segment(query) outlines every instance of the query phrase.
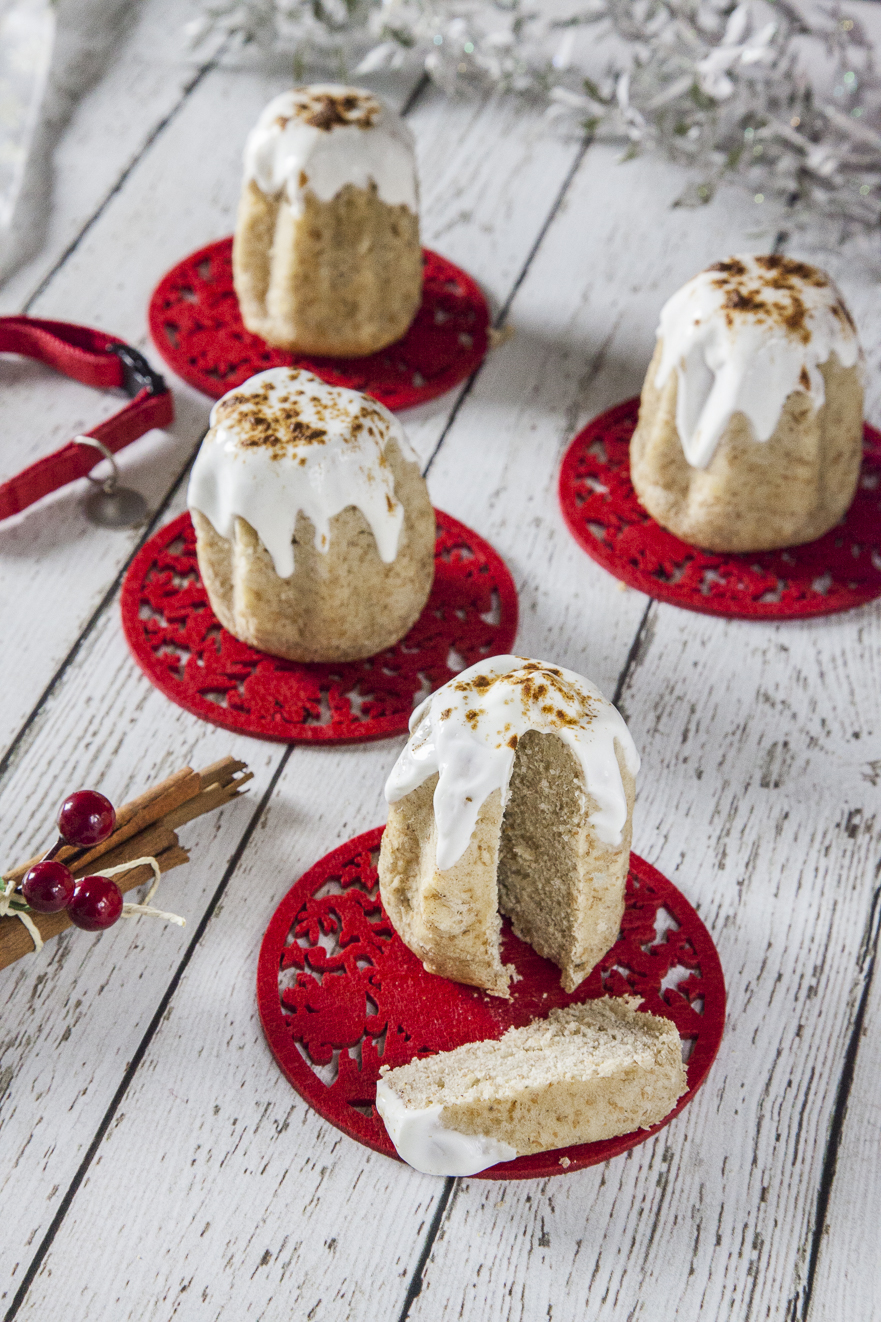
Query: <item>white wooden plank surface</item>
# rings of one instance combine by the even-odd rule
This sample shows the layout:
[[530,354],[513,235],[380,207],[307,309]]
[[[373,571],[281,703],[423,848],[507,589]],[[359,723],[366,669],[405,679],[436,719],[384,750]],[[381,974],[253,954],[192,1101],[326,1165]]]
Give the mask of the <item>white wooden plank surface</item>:
[[[846,830],[851,812],[868,816],[875,792],[864,776],[874,752],[864,745],[878,677],[861,660],[878,636],[879,608],[836,619],[774,627],[720,622],[655,605],[622,701],[644,757],[633,846],[676,880],[701,910],[720,947],[732,1001],[725,1046],[705,1092],[664,1137],[604,1169],[550,1182],[540,1193],[519,1184],[503,1197],[471,1181],[452,1204],[411,1318],[481,1317],[496,1309],[513,1318],[556,1316],[691,1318],[697,1314],[784,1317],[800,1290],[825,1137],[859,983],[855,960],[871,895],[870,868],[879,844],[874,816],[853,842]],[[560,381],[570,340],[603,345],[582,358],[586,374],[596,364],[592,412],[638,389],[650,348],[654,314],[667,293],[710,257],[750,245],[732,224],[745,210],[729,197],[689,236],[694,217],[663,215],[664,176],[647,162],[634,166],[623,201],[628,217],[614,211],[609,177],[600,183],[602,152],[591,152],[511,311],[514,324],[558,327],[552,381]],[[491,389],[495,363],[481,379],[432,471],[435,492],[453,483],[491,416],[516,465],[531,381],[524,380],[522,398]],[[595,642],[592,577],[537,561],[530,576],[557,627],[564,618],[561,584],[585,602],[582,630],[553,653],[555,659],[601,674],[594,658],[608,634],[601,614]],[[592,192],[604,198],[605,234],[584,236],[589,251],[604,253],[599,276],[567,303],[575,227],[584,231]],[[880,338],[853,271],[845,287],[871,351]],[[537,490],[522,478],[500,484],[499,523],[514,515],[513,489]],[[481,474],[473,486],[475,502],[493,487]],[[549,492],[534,499],[550,522]],[[536,351],[524,347],[521,369]]]
[[[881,992],[878,975],[879,914],[879,867],[877,854],[867,861],[865,884],[875,888],[859,948],[848,952],[854,968],[856,991],[862,984],[862,994],[855,1007],[854,1022],[847,1046],[853,1054],[840,1078],[826,1155],[825,1177],[818,1189],[818,1206],[806,1268],[815,1270],[809,1316],[812,1322],[834,1317],[846,1317],[856,1322],[871,1322],[877,1315],[877,1282],[881,1273],[881,1247],[877,1230],[881,1214],[881,1097],[878,1082],[881,1065]],[[878,635],[863,641],[862,661],[874,682],[871,690],[874,700],[863,714],[868,741],[860,771],[870,805],[859,825],[871,830],[877,815],[881,744],[877,723],[880,680],[878,672]]]
[[[11,858],[26,854],[41,831],[47,831],[54,805],[74,779],[104,785],[120,799],[128,793],[128,759],[140,756],[133,730],[148,729],[152,746],[162,750],[163,770],[192,758],[204,764],[226,748],[258,748],[257,761],[268,776],[281,753],[271,745],[254,744],[212,731],[169,706],[134,670],[121,639],[115,605],[100,621],[47,706],[37,717],[4,785],[4,802],[18,826],[3,843]],[[22,1021],[7,1021],[13,1045],[5,1058],[13,1074],[6,1112],[7,1143],[27,1145],[35,1117],[32,1106],[17,1106],[18,1100],[31,1097],[46,1073],[68,1082],[52,1088],[52,1096],[64,1096],[68,1104],[41,1119],[44,1135],[57,1123],[62,1126],[44,1146],[51,1155],[37,1179],[27,1163],[17,1163],[5,1193],[10,1202],[27,1200],[27,1225],[6,1244],[10,1265],[24,1261],[23,1242],[38,1242],[71,1179],[172,970],[164,958],[152,967],[153,949],[148,939],[141,945],[137,976],[131,959],[113,965],[144,1009],[140,1016],[126,1016],[113,996],[119,1031],[97,1016],[91,1030],[104,1045],[102,1069],[96,1073],[81,1040],[69,1049],[84,1057],[81,1070],[66,1060],[67,1048],[37,1030],[21,999]],[[469,158],[475,140],[485,152],[493,131],[498,145],[495,155],[499,191],[510,185],[507,177],[534,177],[537,198],[546,190],[550,205],[577,149],[573,144],[535,156],[530,120],[507,109],[496,117],[463,113],[459,149]],[[76,288],[104,263],[113,245],[124,254],[134,216],[147,230],[154,217],[143,215],[156,191],[157,175],[134,175],[54,281],[44,301],[51,299],[56,315],[68,299],[72,305]],[[59,960],[44,988],[52,1033],[53,1003],[87,1003],[104,977],[102,958],[109,958],[105,944],[87,975],[77,968],[73,984]],[[526,229],[504,242],[492,241],[507,266],[496,271],[486,256],[501,297],[531,248],[536,234]],[[463,187],[456,198],[458,214],[440,220],[467,248],[470,206],[475,226],[491,229],[480,197],[471,200]],[[197,919],[213,891],[219,870],[206,859],[207,879],[187,910]],[[118,319],[139,317],[136,290],[118,290]],[[434,421],[425,411],[417,421],[432,448],[443,424],[442,403]],[[219,85],[227,102],[226,71],[207,80],[193,97],[207,100]],[[423,141],[431,142],[431,132],[443,130],[449,151],[449,124],[441,124],[431,103]],[[42,814],[26,814],[23,805],[34,800],[46,806]],[[531,214],[537,232],[545,215],[537,200]],[[59,727],[70,731],[62,753],[56,751]],[[19,964],[14,976],[26,982],[36,974]],[[317,834],[312,847],[322,853],[326,845]],[[37,1186],[45,1190],[46,1204],[35,1197]],[[169,150],[168,160],[181,151],[180,141]],[[204,233],[187,241],[191,247],[206,237]],[[212,746],[202,753],[207,731]],[[211,104],[199,113],[211,119]],[[110,790],[122,779],[126,790]],[[21,1275],[13,1268],[12,1289]],[[185,121],[188,105],[174,124]],[[87,1016],[82,1032],[90,1033]],[[107,987],[116,986],[111,972]]]
[[[207,76],[148,152],[34,306],[33,312],[107,327],[159,359],[146,337],[146,310],[152,289],[161,274],[189,251],[231,230],[238,193],[243,139],[266,99],[285,83],[245,69],[221,69]],[[492,301],[504,302],[578,151],[576,144],[540,140],[533,117],[511,106],[456,106],[451,114],[443,97],[428,95],[413,116],[423,178],[432,181],[424,190],[424,240],[478,271]],[[11,683],[0,699],[0,749],[4,748],[29,713],[142,535],[141,531],[95,530],[82,519],[81,502],[89,486],[83,480],[48,498],[42,511],[30,510],[0,526],[0,593],[6,626],[21,642],[8,659]],[[14,440],[3,460],[11,473],[69,437],[82,424],[112,411],[119,404],[33,364],[5,363],[3,380],[12,384],[2,403]],[[175,388],[176,422],[167,434],[153,433],[125,450],[119,460],[123,480],[143,492],[153,513],[162,505],[204,430],[211,402],[178,381]],[[418,453],[429,457],[458,398],[455,394],[413,411],[407,426]],[[32,598],[51,580],[53,607],[34,616]],[[526,190],[517,228],[503,222],[517,189]],[[212,150],[193,150],[206,134]],[[31,420],[36,409],[42,423],[35,428]],[[185,170],[176,163],[193,156]],[[132,251],[145,254],[133,263]]]
[[[61,691],[65,694],[71,691],[75,692],[77,705],[82,701],[83,694],[95,686],[97,678],[94,671],[93,658],[96,654],[107,658],[106,665],[111,668],[110,658],[114,649],[118,650],[116,637],[106,637],[102,621],[102,628],[77,660]],[[345,838],[380,818],[378,793],[383,777],[384,769],[388,764],[390,753],[372,754],[374,762],[379,757],[379,771],[375,770],[370,780],[370,797],[375,806],[370,814],[360,820],[352,819],[350,812],[344,813],[341,818],[335,814],[337,832],[341,833],[340,838]],[[314,751],[297,753],[298,760],[308,756],[314,760],[319,759],[319,766],[328,766],[329,781],[322,780],[321,794],[332,802],[336,802],[328,786],[340,780],[340,770],[333,757],[343,757],[348,767],[352,765],[353,753],[335,755],[318,753]],[[300,867],[331,846],[321,822],[317,828],[311,826],[309,835],[310,849],[301,863]],[[149,727],[161,730],[163,746],[167,746],[171,735],[167,720],[163,722],[163,713],[165,706],[156,694],[148,693],[149,702],[158,701],[161,709],[150,713]],[[41,721],[41,734],[28,751],[27,763],[28,768],[41,761],[35,744],[42,741],[43,724]],[[546,463],[545,484],[551,486],[555,457],[553,450],[545,454]],[[60,718],[51,710],[47,710],[45,722],[46,736],[51,739],[53,730]],[[113,712],[105,701],[102,708],[102,718],[110,725],[113,721]],[[629,636],[623,632],[619,639],[619,647],[624,653],[629,643]],[[346,1226],[339,1226],[340,1208],[335,1207],[336,1225],[342,1234]],[[124,699],[118,704],[112,703],[114,709],[125,710],[127,704]],[[485,139],[487,132],[486,124],[479,125],[480,138]],[[510,133],[510,120],[503,121],[506,134]],[[99,691],[105,687],[103,676],[98,682]],[[139,687],[146,689],[145,681],[138,680]],[[107,628],[114,632],[116,626],[114,621]],[[188,718],[178,715],[178,719],[186,723]],[[79,1197],[86,1197],[85,1186]],[[350,802],[348,793],[345,800],[346,806]],[[455,509],[455,501],[447,501]],[[53,1180],[57,1183],[57,1176],[53,1175]],[[90,1309],[97,1305],[92,1301]],[[512,360],[512,366],[517,370],[516,365]],[[26,768],[25,779],[29,779]],[[166,1297],[164,1286],[162,1297]],[[31,787],[27,793],[34,793]],[[225,959],[222,966],[228,966]],[[310,781],[314,772],[310,772]],[[155,1157],[155,1148],[151,1153]],[[226,1194],[220,1200],[225,1200]]]
[[[271,805],[206,934],[62,1228],[63,1237],[35,1282],[20,1316],[37,1316],[48,1305],[41,1301],[63,1275],[66,1296],[83,1317],[143,1320],[190,1316],[284,1318],[314,1314],[338,1318],[397,1315],[433,1204],[443,1187],[355,1144],[321,1121],[295,1094],[272,1062],[257,1020],[254,986],[258,942],[276,903],[321,848],[328,848],[380,820],[380,785],[393,748],[385,744],[336,752],[295,749]],[[133,1189],[146,1206],[164,1209],[135,1237],[130,1233]],[[99,1245],[89,1230],[97,1217],[102,1225],[100,1263],[92,1256]],[[376,1241],[382,1241],[382,1270],[377,1272]]]
[[39,241],[39,247],[9,275],[0,288],[0,314],[20,313],[117,185],[122,174],[132,166],[160,124],[173,112],[219,43],[215,41],[197,56],[188,50],[182,38],[183,25],[200,11],[194,0],[141,0],[123,22],[117,44],[105,28],[96,34],[96,46],[107,49],[109,58],[92,86],[76,101],[62,92],[46,109],[70,116],[61,129],[47,125],[49,144],[58,133],[42,178],[31,183],[45,188],[32,242]]
[[[857,662],[839,677],[835,662],[852,621],[793,627],[806,645],[798,663],[793,658],[793,628],[758,632],[750,624],[707,620],[695,633],[687,616],[662,606],[623,701],[644,760],[634,844],[693,900],[717,941],[729,989],[729,1012],[723,1048],[705,1088],[670,1129],[646,1146],[596,1171],[560,1178],[539,1189],[514,1185],[499,1209],[496,1194],[471,1181],[452,1206],[413,1318],[473,1318],[508,1307],[510,1318],[557,1317],[636,1318],[751,1317],[787,1318],[800,1296],[825,1136],[860,981],[856,957],[881,837],[871,787],[863,778],[865,750],[852,731],[866,733],[865,711],[875,688]],[[876,609],[864,623],[866,641],[877,641],[881,617]],[[849,1316],[820,1309],[818,1317]]]
[[[702,264],[736,248],[768,246],[750,235],[758,210],[734,194],[695,214],[667,209],[681,182],[656,161],[617,166],[609,149],[591,148],[541,245],[511,310],[518,336],[490,359],[457,415],[429,472],[433,499],[492,538],[516,574],[523,613],[518,649],[585,669],[609,691],[624,677],[623,705],[645,755],[635,844],[695,901],[720,945],[732,1002],[721,1056],[701,1096],[659,1139],[598,1170],[537,1184],[457,1184],[410,1318],[797,1317],[804,1303],[827,1141],[847,1046],[869,973],[877,820],[879,606],[845,617],[775,627],[714,620],[654,605],[624,592],[570,541],[556,508],[555,472],[565,442],[590,415],[638,390],[662,299]],[[173,708],[143,681],[125,655],[114,604],[101,615],[20,744],[3,780],[3,846],[16,858],[47,830],[56,802],[74,781],[100,783],[121,799],[187,760],[199,765],[233,749],[259,773],[251,799],[185,829],[198,861],[166,879],[163,902],[190,915],[189,934],[136,924],[93,939],[77,932],[4,973],[4,1122],[2,1298],[8,1306],[96,1134],[103,1137],[17,1316],[42,1318],[64,1300],[89,1319],[397,1316],[444,1186],[369,1153],[323,1124],[283,1083],[261,1039],[252,995],[256,950],[269,915],[290,882],[322,852],[381,819],[380,788],[397,743],[339,750],[284,750],[215,731]],[[100,324],[143,342],[145,300],[157,277],[181,254],[232,227],[241,136],[275,84],[246,66],[209,73],[154,142],[33,309]],[[519,276],[579,149],[550,137],[529,110],[447,103],[431,94],[413,112],[423,167],[426,241],[470,268],[501,306]],[[28,660],[0,700],[0,747],[47,683],[126,557],[126,546],[77,537],[70,509],[53,531],[63,547],[0,541],[3,588]],[[816,1275],[812,1317],[873,1317],[871,1224],[880,1198],[873,1085],[877,1051],[860,1051]],[[830,254],[876,367],[881,343],[872,280],[845,254]],[[276,769],[281,778],[183,974],[180,958]],[[184,460],[208,408],[193,392],[180,392],[188,411],[181,437],[143,441],[143,488],[156,477],[155,452]],[[420,454],[431,456],[457,401],[451,396],[408,420]],[[23,371],[11,412],[24,420],[40,386]],[[47,627],[29,642],[34,600],[54,604]],[[96,408],[90,392],[72,390],[64,407]],[[143,1036],[167,995],[169,1005],[149,1042]],[[877,375],[870,384],[870,416],[878,409]],[[878,1019],[877,986],[864,1025]]]
[[[68,235],[81,235],[75,249],[29,308],[31,313],[98,326],[143,348],[161,369],[160,358],[146,337],[148,295],[163,272],[193,248],[231,229],[241,170],[243,136],[264,102],[287,81],[246,68],[215,70],[187,96],[183,84],[192,82],[194,68],[185,57],[179,28],[189,12],[164,0],[151,0],[113,71],[86,99],[60,145],[59,157],[76,161],[89,183],[73,190],[63,169],[58,185],[65,202],[38,264],[43,275],[61,258]],[[144,530],[96,530],[84,520],[80,503],[90,488],[84,479],[47,498],[42,504],[0,525],[0,594],[5,626],[21,643],[6,659],[8,682],[0,699],[0,751],[8,746],[142,537]],[[121,399],[90,390],[35,364],[5,356],[0,362],[3,422],[8,429],[3,458],[4,473],[14,473],[120,406]],[[120,454],[121,479],[145,495],[151,515],[161,508],[204,431],[211,401],[178,381],[175,391],[176,420],[167,433],[151,432]],[[33,601],[51,583],[51,607],[34,613]],[[7,300],[21,295],[22,272],[1,291]],[[154,62],[146,57],[154,34],[162,31]],[[142,149],[137,169],[125,177],[131,155]],[[102,166],[83,172],[83,160],[98,156]],[[414,84],[400,84],[395,98],[402,102]],[[102,124],[114,124],[100,152]],[[161,132],[158,127],[175,107],[176,114]],[[209,149],[192,150],[205,134]],[[169,66],[178,69],[178,82],[169,77]],[[120,89],[131,87],[131,101]]]

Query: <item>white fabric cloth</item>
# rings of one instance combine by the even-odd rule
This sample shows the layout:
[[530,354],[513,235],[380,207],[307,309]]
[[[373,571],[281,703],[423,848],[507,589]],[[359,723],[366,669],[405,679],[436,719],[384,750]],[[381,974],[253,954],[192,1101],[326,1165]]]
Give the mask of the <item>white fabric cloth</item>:
[[0,0],[0,243],[4,244],[11,228],[25,173],[25,167],[39,118],[54,46],[56,22],[51,0]]

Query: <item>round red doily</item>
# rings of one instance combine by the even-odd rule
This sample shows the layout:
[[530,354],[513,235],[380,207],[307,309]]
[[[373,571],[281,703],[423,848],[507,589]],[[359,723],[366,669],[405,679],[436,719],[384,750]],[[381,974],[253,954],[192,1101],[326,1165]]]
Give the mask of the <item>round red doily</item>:
[[219,397],[254,374],[278,366],[295,366],[310,370],[330,384],[364,391],[395,411],[431,400],[467,378],[481,363],[487,351],[489,316],[486,300],[478,285],[467,273],[434,252],[424,249],[424,299],[414,322],[400,341],[369,357],[342,359],[295,355],[273,348],[244,328],[232,280],[232,237],[228,237],[191,254],[164,276],[153,293],[149,310],[150,332],[160,354],[182,379],[212,397]]
[[797,618],[831,613],[858,606],[881,595],[881,433],[866,425],[863,470],[855,499],[842,523],[814,542],[778,551],[743,554],[708,552],[687,544],[659,526],[639,503],[630,480],[629,443],[638,419],[639,399],[633,398],[599,416],[574,439],[563,460],[559,486],[560,503],[567,523],[582,548],[614,576],[656,599],[704,613],[741,618]]
[[489,544],[449,515],[436,511],[438,529],[434,583],[427,604],[412,630],[394,647],[366,660],[334,664],[301,664],[270,656],[240,642],[221,626],[210,608],[198,571],[193,524],[186,512],[148,539],[132,562],[123,585],[121,601],[123,628],[133,655],[150,680],[171,700],[200,718],[238,732],[285,742],[360,742],[405,733],[413,706],[463,668],[487,657],[510,652],[517,629],[517,593],[505,564]]
[[349,1136],[386,1155],[397,1156],[374,1106],[380,1064],[402,1065],[414,1058],[481,1039],[498,1038],[508,1029],[547,1015],[552,1008],[607,995],[639,995],[644,1009],[672,1019],[690,1050],[687,1067],[688,1090],[661,1124],[613,1139],[524,1157],[492,1167],[476,1178],[516,1179],[554,1175],[600,1163],[652,1137],[688,1103],[705,1079],[721,1042],[725,1013],[725,985],[713,940],[693,908],[667,879],[636,855],[632,856],[620,939],[575,993],[568,995],[561,989],[559,970],[514,935],[507,920],[503,923],[502,958],[518,968],[510,1002],[426,972],[417,958],[402,943],[384,913],[379,895],[376,859],[383,828],[378,827],[334,850],[306,872],[281,901],[265,933],[259,958],[257,988],[260,1017],[272,1053],[291,1084],[319,1114]]

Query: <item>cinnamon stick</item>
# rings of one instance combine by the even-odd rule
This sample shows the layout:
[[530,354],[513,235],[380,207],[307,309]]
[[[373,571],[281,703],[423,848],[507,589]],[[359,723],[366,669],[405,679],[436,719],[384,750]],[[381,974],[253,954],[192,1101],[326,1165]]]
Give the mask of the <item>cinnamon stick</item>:
[[[230,756],[198,772],[186,766],[117,810],[115,831],[105,842],[89,851],[67,846],[56,856],[71,869],[75,878],[116,866],[140,857],[155,857],[162,873],[189,860],[188,852],[180,847],[176,833],[177,828],[239,796],[243,787],[253,776],[246,764]],[[31,937],[19,919],[8,916],[0,919],[0,970],[34,949]],[[30,914],[44,940],[58,934],[71,925],[66,912],[52,915]],[[153,874],[149,867],[141,866],[115,878],[123,893],[149,881]],[[4,873],[6,878],[18,881],[43,853]]]
[[224,785],[214,784],[166,815],[161,820],[161,824],[176,829],[197,817],[220,806],[239,796],[243,792],[240,785],[253,778],[251,772],[237,780]]
[[[30,934],[18,919],[11,917],[0,918],[0,970],[33,951],[34,947]],[[72,925],[65,910],[55,914],[44,915],[30,914],[44,941],[58,935]],[[152,869],[147,865],[142,865],[114,878],[123,894],[154,879]],[[175,843],[154,856],[163,874],[173,868],[189,861],[189,853]]]
[[[55,857],[63,862],[77,875],[86,875],[78,869],[89,867],[125,841],[136,835],[146,827],[199,793],[201,789],[201,775],[187,766],[118,810],[114,832],[104,842],[87,851],[75,846],[64,846]],[[40,854],[3,874],[17,882],[44,854]]]
[[199,772],[203,790],[214,783],[225,785],[231,783],[236,775],[244,770],[248,774],[243,779],[252,779],[252,774],[247,769],[247,764],[231,756],[227,756]]
[[[114,831],[108,839],[77,859],[77,867],[88,867],[99,858],[111,853],[120,845],[164,817],[170,812],[198,794],[201,789],[200,775],[189,768],[184,768],[163,783],[158,794],[146,803],[132,802],[119,811]],[[114,866],[108,863],[104,866]]]

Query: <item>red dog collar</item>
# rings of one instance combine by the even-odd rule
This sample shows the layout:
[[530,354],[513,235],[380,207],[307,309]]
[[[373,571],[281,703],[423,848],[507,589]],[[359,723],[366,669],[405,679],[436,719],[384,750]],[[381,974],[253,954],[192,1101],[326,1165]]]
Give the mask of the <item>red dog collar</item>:
[[[172,396],[165,382],[136,349],[97,330],[65,322],[41,320],[23,316],[0,317],[0,352],[14,353],[38,360],[87,385],[102,388],[123,388],[131,401],[115,414],[86,433],[116,453],[149,430],[169,426],[174,416]],[[71,441],[55,452],[41,459],[0,485],[0,520],[16,514],[45,495],[90,472],[103,458],[94,448]]]

